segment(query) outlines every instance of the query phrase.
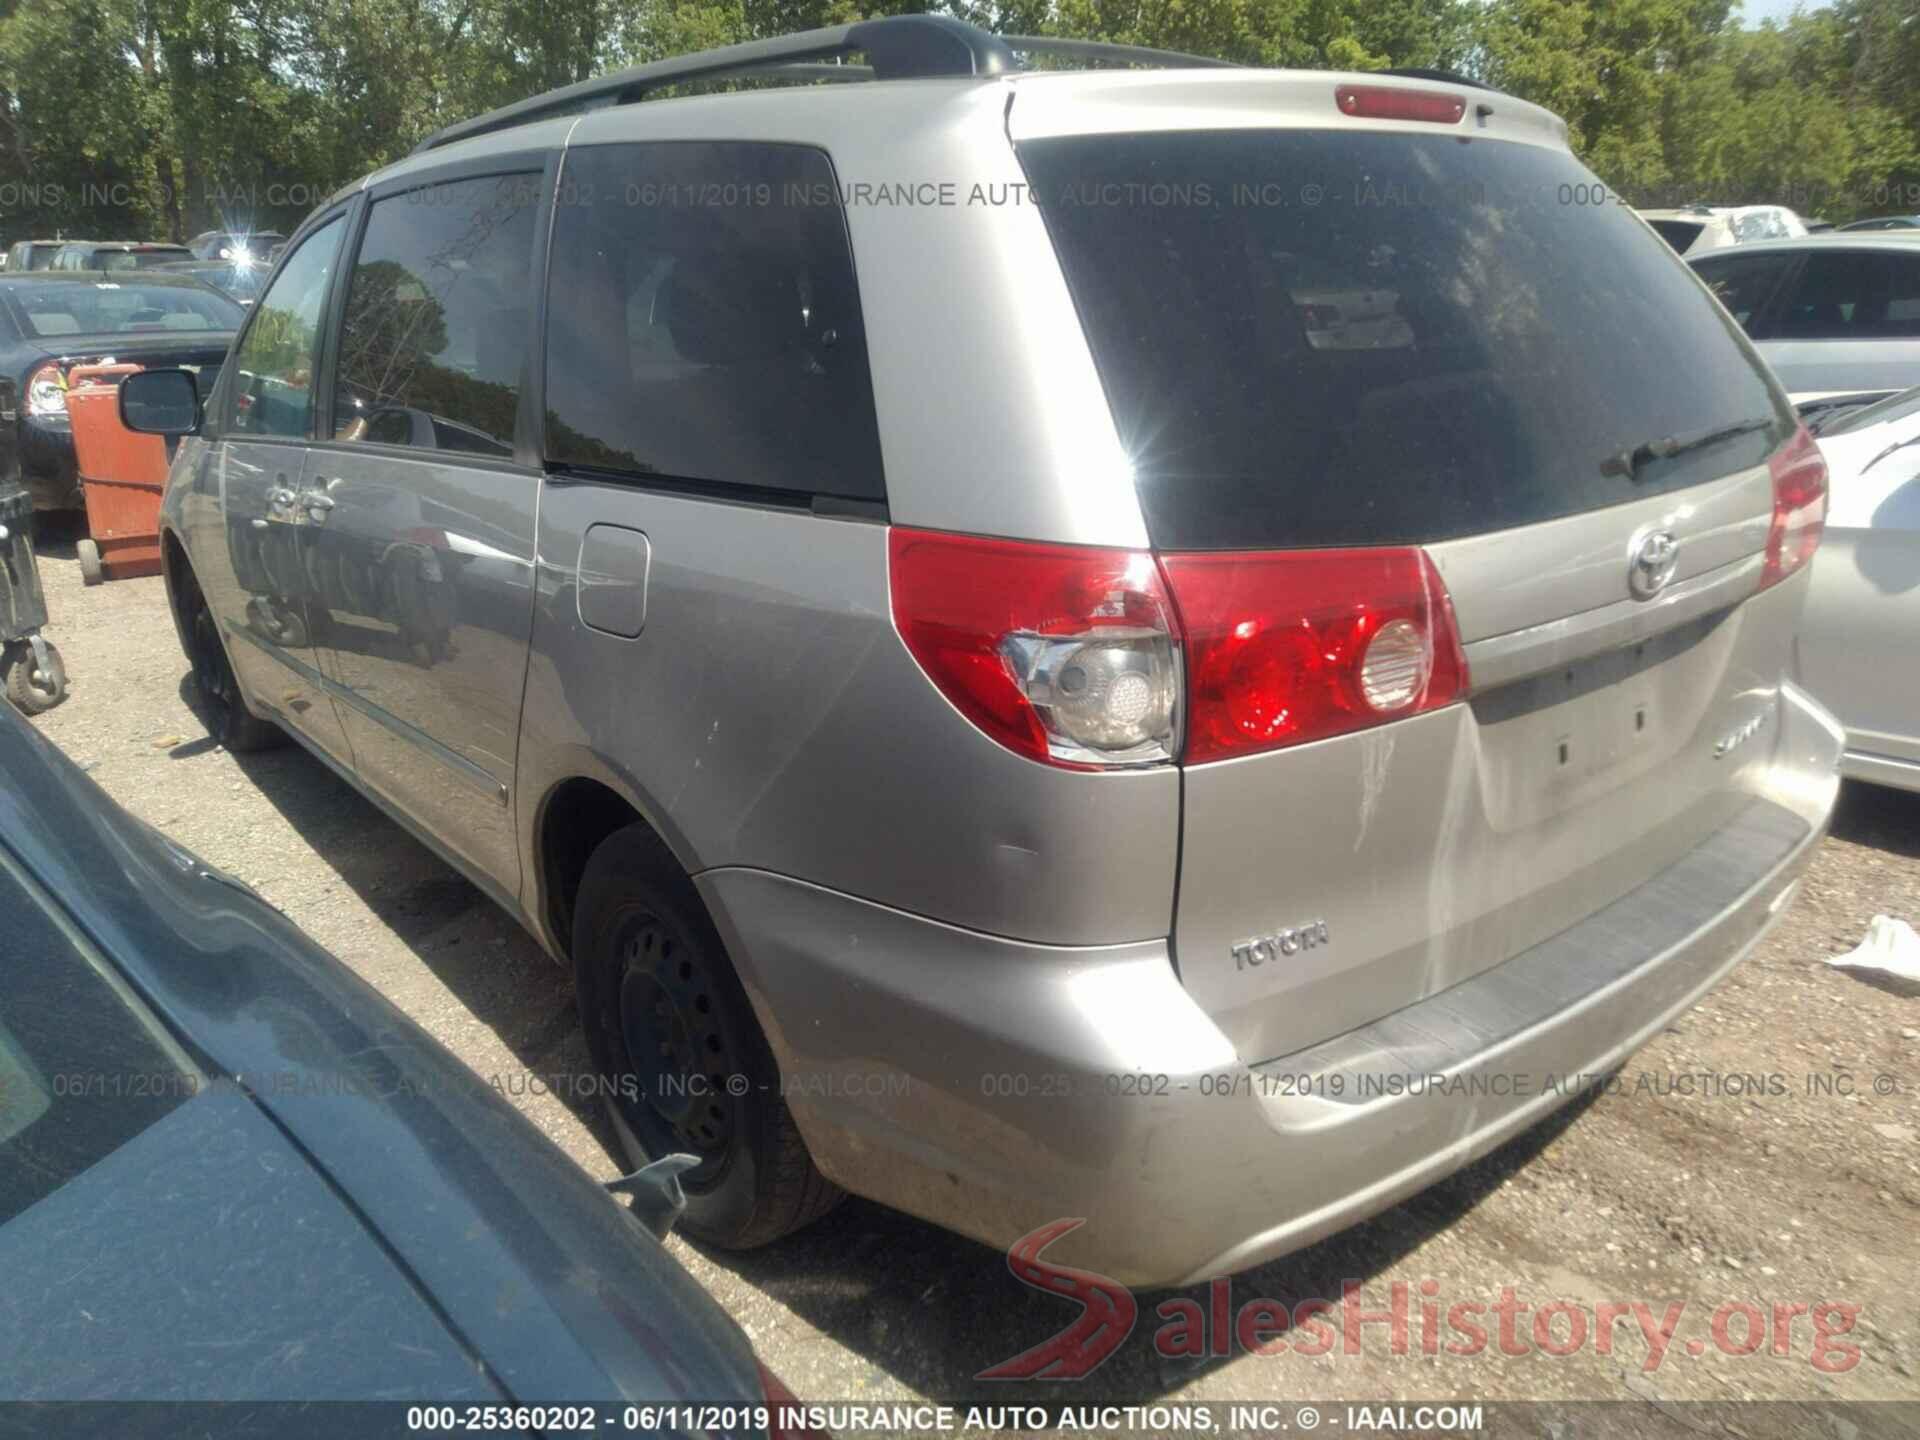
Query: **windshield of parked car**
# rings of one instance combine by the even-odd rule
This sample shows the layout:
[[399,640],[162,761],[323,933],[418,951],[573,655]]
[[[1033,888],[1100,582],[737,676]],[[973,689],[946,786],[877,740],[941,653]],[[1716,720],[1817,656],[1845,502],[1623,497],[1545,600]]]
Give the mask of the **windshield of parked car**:
[[113,280],[77,280],[66,283],[33,284],[15,289],[11,297],[20,312],[30,335],[47,338],[71,335],[131,334],[144,332],[237,330],[245,311],[236,302],[212,289],[198,285],[165,285]]
[[1920,412],[1920,386],[1915,386],[1854,410],[1824,427],[1820,433],[1824,436],[1840,435],[1865,429],[1875,425],[1900,420]]
[[[1759,463],[1792,425],[1745,338],[1684,265],[1567,152],[1525,143],[1348,131],[1237,130],[1081,136],[1028,141],[1018,148],[1079,308],[1156,544],[1173,548],[1405,544],[1494,531],[1631,501]],[[1768,415],[1778,422],[1640,469],[1632,482],[1602,471],[1603,459],[1651,437],[1700,435]]]
[[51,1194],[142,1132],[196,1093],[201,1077],[117,973],[6,851],[0,855],[0,1001],[0,1224]]

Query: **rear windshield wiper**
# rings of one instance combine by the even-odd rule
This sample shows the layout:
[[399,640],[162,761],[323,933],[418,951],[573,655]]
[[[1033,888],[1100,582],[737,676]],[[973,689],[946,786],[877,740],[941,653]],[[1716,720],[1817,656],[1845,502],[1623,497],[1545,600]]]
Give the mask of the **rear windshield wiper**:
[[1600,464],[1602,475],[1617,475],[1630,480],[1637,478],[1641,468],[1651,461],[1671,459],[1683,454],[1707,448],[1744,434],[1771,428],[1777,421],[1772,415],[1744,420],[1685,438],[1667,437],[1646,441],[1608,456]]
[[1920,444],[1920,433],[1891,444],[1884,448],[1862,467],[1860,473],[1863,474],[1891,455],[1909,446]]

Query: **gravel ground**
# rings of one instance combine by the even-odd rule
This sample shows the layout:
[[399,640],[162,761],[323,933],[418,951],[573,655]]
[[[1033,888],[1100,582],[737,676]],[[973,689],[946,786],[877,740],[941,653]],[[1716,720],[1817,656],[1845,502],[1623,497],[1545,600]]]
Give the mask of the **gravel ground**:
[[[1231,1299],[1339,1297],[1343,1280],[1359,1281],[1368,1310],[1384,1309],[1396,1283],[1412,1296],[1414,1340],[1397,1355],[1377,1324],[1357,1354],[1160,1358],[1153,1345],[1155,1295],[1128,1344],[1078,1387],[983,1385],[976,1372],[1052,1335],[1074,1312],[1016,1282],[998,1253],[855,1199],[810,1231],[747,1256],[710,1252],[676,1237],[671,1246],[799,1396],[826,1401],[921,1397],[967,1404],[1124,1404],[1163,1399],[1617,1399],[1637,1402],[1620,1416],[1684,1416],[1671,1401],[1915,1399],[1920,1387],[1920,1004],[1822,965],[1857,942],[1876,912],[1920,921],[1920,796],[1852,786],[1789,914],[1732,977],[1627,1065],[1619,1089],[1593,1097],[1409,1203],[1309,1250],[1235,1278]],[[253,885],[516,1102],[594,1177],[616,1173],[595,1117],[519,1082],[527,1074],[584,1071],[568,977],[477,891],[296,747],[241,758],[212,747],[187,704],[191,691],[157,578],[83,589],[69,546],[50,541],[42,565],[58,640],[74,684],[69,702],[37,722],[121,804]],[[1523,1304],[1649,1301],[1656,1319],[1684,1301],[1675,1340],[1657,1369],[1633,1320],[1623,1321],[1614,1353],[1505,1355],[1496,1340],[1475,1356],[1421,1353],[1421,1300],[1493,1302],[1508,1285]],[[1785,1354],[1726,1355],[1709,1340],[1715,1307],[1738,1301],[1858,1305],[1858,1323],[1824,1370],[1812,1364],[1813,1322],[1794,1320]],[[1673,1076],[1778,1074],[1781,1093],[1737,1094]]]

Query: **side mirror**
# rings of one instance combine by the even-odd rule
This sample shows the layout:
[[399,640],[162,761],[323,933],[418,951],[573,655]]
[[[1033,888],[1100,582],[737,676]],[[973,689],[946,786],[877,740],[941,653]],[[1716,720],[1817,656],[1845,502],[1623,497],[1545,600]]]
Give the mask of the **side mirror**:
[[127,376],[120,384],[118,405],[121,423],[133,432],[166,436],[182,436],[196,433],[201,423],[200,397],[194,375],[182,369],[157,369],[137,372]]

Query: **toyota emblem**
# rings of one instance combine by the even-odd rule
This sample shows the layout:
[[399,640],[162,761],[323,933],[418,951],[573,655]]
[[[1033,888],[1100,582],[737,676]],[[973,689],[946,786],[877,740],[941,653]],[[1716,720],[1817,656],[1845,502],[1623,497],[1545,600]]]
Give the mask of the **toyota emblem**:
[[1663,590],[1672,579],[1678,564],[1679,545],[1671,533],[1664,530],[1655,530],[1642,537],[1634,547],[1629,567],[1629,585],[1633,596],[1642,599],[1651,598]]

